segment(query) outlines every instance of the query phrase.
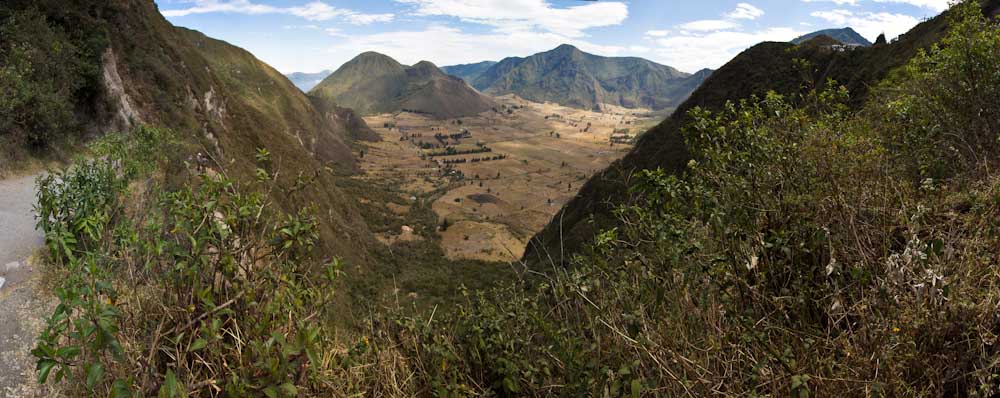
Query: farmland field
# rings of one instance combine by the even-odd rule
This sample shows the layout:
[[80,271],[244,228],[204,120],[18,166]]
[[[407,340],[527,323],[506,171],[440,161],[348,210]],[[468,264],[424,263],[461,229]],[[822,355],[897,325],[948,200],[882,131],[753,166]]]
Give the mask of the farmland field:
[[[405,112],[367,117],[366,122],[382,137],[380,142],[364,143],[362,162],[364,173],[357,178],[373,184],[383,184],[413,203],[429,203],[440,222],[440,245],[449,258],[494,261],[512,261],[521,257],[528,239],[545,225],[589,177],[607,166],[630,150],[635,133],[644,131],[657,122],[648,111],[607,106],[599,112],[531,102],[512,96],[497,97],[498,107],[474,117],[440,120],[424,115]],[[380,238],[385,244],[412,239],[407,231],[395,231]],[[392,213],[405,216],[405,209],[391,208]]]

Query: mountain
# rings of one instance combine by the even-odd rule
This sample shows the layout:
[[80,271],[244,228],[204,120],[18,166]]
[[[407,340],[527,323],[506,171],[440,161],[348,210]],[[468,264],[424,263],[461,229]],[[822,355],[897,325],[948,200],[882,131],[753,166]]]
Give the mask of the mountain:
[[448,66],[441,67],[442,71],[450,75],[458,77],[471,84],[479,76],[498,62],[492,61],[484,61],[479,63]]
[[308,73],[298,72],[287,74],[286,77],[302,91],[307,92],[317,85],[328,76],[334,72],[329,70],[325,70],[317,73]]
[[506,58],[478,75],[473,81],[473,86],[485,93],[493,95],[515,94],[529,100],[541,102],[549,101],[569,106],[591,109],[603,104],[618,105],[631,108],[646,107],[658,110],[675,107],[684,101],[697,86],[709,75],[711,71],[703,71],[693,75],[643,59],[634,57],[616,58],[603,57],[585,53],[570,45],[561,45],[555,49],[525,58]]
[[914,56],[919,49],[929,48],[947,32],[947,13],[918,25],[892,43],[882,46],[862,48],[847,52],[830,51],[823,43],[828,37],[820,36],[799,46],[790,43],[768,42],[758,44],[746,50],[712,74],[670,117],[644,134],[630,153],[586,182],[576,197],[566,204],[547,227],[533,238],[523,257],[530,262],[546,261],[550,258],[565,260],[573,253],[581,251],[586,243],[592,241],[595,233],[615,226],[617,221],[612,212],[616,207],[627,202],[628,175],[639,170],[661,168],[670,173],[682,173],[690,159],[681,130],[689,120],[687,112],[696,107],[714,111],[722,109],[726,102],[763,95],[772,90],[785,95],[799,93],[803,88],[803,73],[794,66],[796,58],[810,61],[809,82],[824,82],[832,78],[849,89],[853,106],[857,108],[866,100],[871,87]]
[[365,52],[345,64],[308,93],[314,97],[333,101],[338,104],[353,109],[362,114],[378,114],[404,110],[429,114],[439,118],[450,118],[474,115],[496,106],[494,102],[474,89],[460,78],[447,75],[430,62],[422,61],[412,66],[405,66],[388,56],[373,52]]
[[[255,181],[258,148],[268,150],[275,165],[280,165],[279,183],[293,187],[297,178],[330,168],[341,175],[355,171],[356,160],[349,145],[354,136],[364,135],[368,128],[350,110],[333,105],[321,110],[282,74],[242,49],[193,30],[172,26],[160,13],[152,0],[125,0],[86,2],[86,6],[51,0],[9,0],[0,5],[0,18],[16,14],[28,33],[19,45],[44,48],[39,54],[56,55],[55,47],[71,46],[82,54],[72,63],[80,63],[81,79],[93,80],[93,87],[71,92],[70,107],[76,123],[60,131],[81,131],[92,137],[108,131],[128,131],[139,123],[169,128],[179,134],[189,152],[175,155],[182,158],[201,152],[212,160],[212,165],[237,181]],[[377,245],[355,205],[337,185],[335,173],[316,173],[316,183],[294,194],[274,190],[270,198],[280,209],[293,210],[311,202],[327,206],[318,220],[320,235],[325,238],[323,252],[364,263],[367,248]],[[50,67],[36,67],[39,71],[68,66],[64,59]],[[188,184],[180,173],[171,175],[177,184]],[[43,40],[62,36],[57,46]],[[42,65],[37,57],[30,61]]]
[[821,30],[801,36],[791,41],[794,44],[799,44],[819,36],[828,36],[844,44],[864,46],[867,47],[872,46],[871,42],[849,27],[846,27],[841,29],[831,29]]

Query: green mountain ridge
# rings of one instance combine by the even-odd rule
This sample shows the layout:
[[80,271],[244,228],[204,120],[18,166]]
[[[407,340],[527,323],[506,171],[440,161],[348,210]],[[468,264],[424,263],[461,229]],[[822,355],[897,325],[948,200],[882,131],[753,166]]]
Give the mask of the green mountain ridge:
[[458,77],[450,76],[428,61],[422,61],[412,66],[404,66],[388,56],[373,52],[366,52],[346,63],[308,93],[313,97],[327,99],[366,115],[393,112],[405,110],[434,115],[439,118],[450,118],[474,115],[495,107],[493,100],[481,94]]
[[596,108],[603,104],[617,105],[630,108],[645,107],[656,110],[673,108],[682,103],[711,71],[705,70],[692,75],[644,59],[632,57],[615,58],[598,56],[586,53],[570,45],[562,45],[553,50],[523,58],[513,57],[505,59],[478,74],[471,84],[482,92],[492,95],[515,94],[523,98],[538,102],[553,102],[569,106],[590,109]]

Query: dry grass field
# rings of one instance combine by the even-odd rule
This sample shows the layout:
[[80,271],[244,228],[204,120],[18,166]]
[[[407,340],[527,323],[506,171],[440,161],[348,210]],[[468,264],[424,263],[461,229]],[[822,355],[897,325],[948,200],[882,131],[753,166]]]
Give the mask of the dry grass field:
[[[647,111],[608,106],[600,112],[530,102],[513,96],[498,97],[498,108],[470,118],[439,120],[423,115],[405,112],[367,117],[366,121],[382,138],[381,142],[365,143],[362,167],[365,173],[357,177],[367,182],[387,185],[408,200],[431,201],[434,212],[446,227],[440,229],[441,245],[449,258],[494,261],[508,261],[520,258],[528,239],[545,225],[564,203],[573,197],[586,179],[626,153],[636,132],[644,131],[658,121]],[[383,236],[381,240],[388,244],[410,238]],[[391,204],[393,213],[405,217],[407,211]]]

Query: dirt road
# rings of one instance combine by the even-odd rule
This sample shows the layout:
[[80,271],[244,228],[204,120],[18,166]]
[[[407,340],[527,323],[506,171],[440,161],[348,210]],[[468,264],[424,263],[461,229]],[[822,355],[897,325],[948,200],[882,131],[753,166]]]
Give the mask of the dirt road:
[[34,263],[28,259],[34,251],[45,243],[43,234],[35,229],[35,221],[32,209],[35,198],[34,176],[0,180],[0,398],[34,397],[43,395],[34,380],[34,359],[29,352],[35,346],[35,338],[44,326],[44,320],[53,307],[53,297],[39,291],[37,279],[33,273]]

